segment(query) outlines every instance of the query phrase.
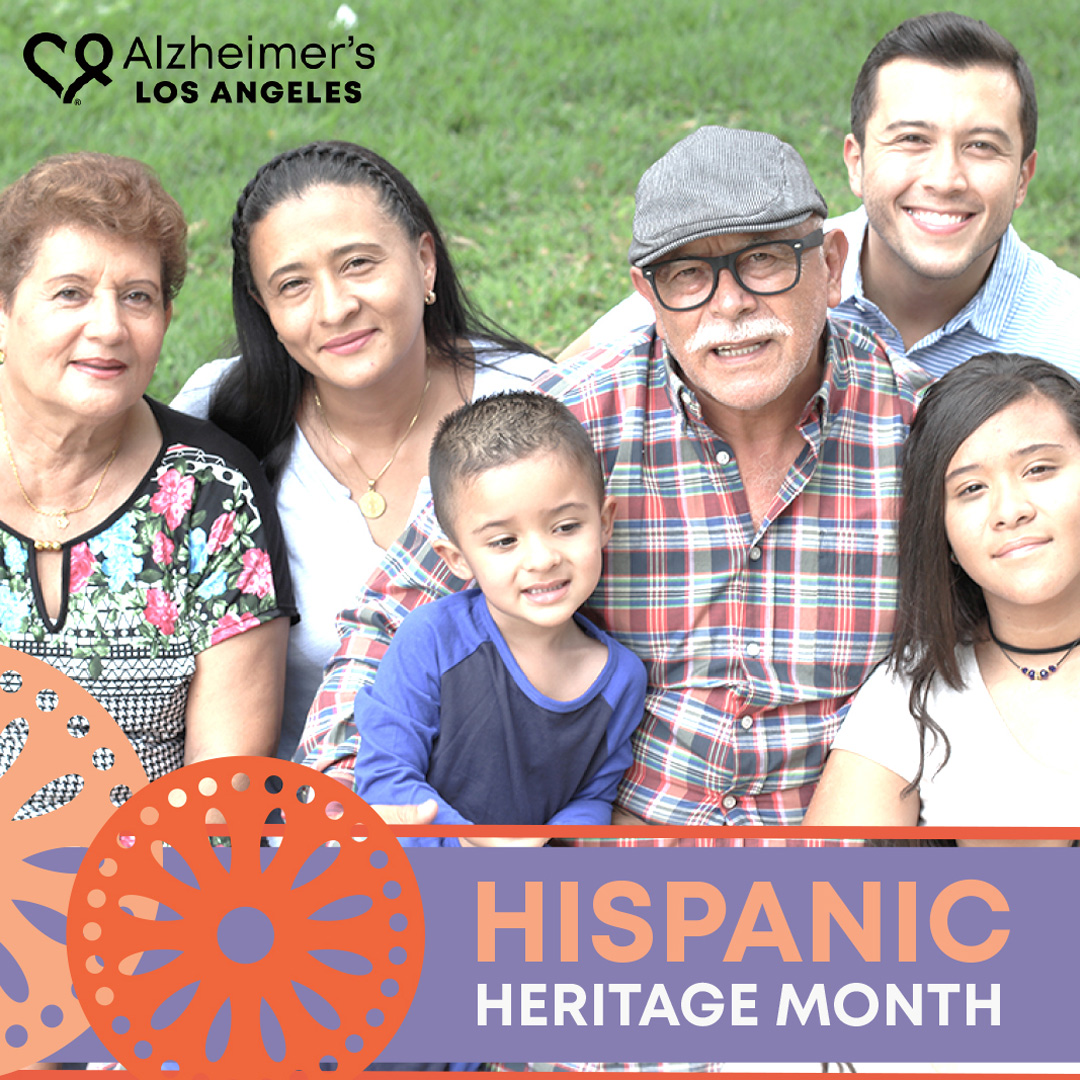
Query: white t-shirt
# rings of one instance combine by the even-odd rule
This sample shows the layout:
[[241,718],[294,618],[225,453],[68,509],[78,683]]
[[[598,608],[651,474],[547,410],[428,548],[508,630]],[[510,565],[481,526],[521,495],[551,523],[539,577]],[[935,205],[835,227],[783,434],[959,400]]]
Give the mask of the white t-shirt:
[[[959,647],[957,657],[965,689],[957,692],[935,678],[926,709],[947,735],[952,749],[947,763],[938,771],[944,757],[944,746],[927,733],[927,758],[919,790],[922,802],[921,824],[934,827],[1025,826],[1059,827],[1080,825],[1080,762],[1064,754],[1052,761],[1034,757],[1014,735],[998,711],[984,682],[972,647]],[[908,707],[910,683],[881,664],[857,693],[831,748],[847,750],[879,763],[910,783],[919,766],[918,729]]]
[[[277,490],[277,505],[289,557],[295,601],[302,620],[291,628],[287,659],[284,716],[277,757],[291,758],[302,734],[307,713],[321,682],[324,667],[339,645],[334,623],[338,612],[354,605],[385,551],[374,542],[363,515],[347,489],[323,465],[301,431],[297,430],[290,457],[281,475]],[[532,380],[550,367],[549,361],[532,354],[482,351],[482,343],[474,342],[482,361],[475,369],[473,399],[504,391],[528,388]],[[175,409],[206,418],[212,389],[237,358],[229,358],[205,363],[190,377],[171,404]],[[415,517],[430,499],[430,484],[425,476],[419,486],[409,519]]]

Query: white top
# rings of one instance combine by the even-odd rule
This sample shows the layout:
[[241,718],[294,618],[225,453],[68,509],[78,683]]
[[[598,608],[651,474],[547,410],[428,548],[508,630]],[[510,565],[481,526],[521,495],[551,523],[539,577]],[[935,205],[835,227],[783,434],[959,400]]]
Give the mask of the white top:
[[[277,757],[291,759],[302,734],[307,713],[321,681],[324,666],[339,646],[334,622],[339,611],[354,606],[385,551],[372,538],[365,519],[346,487],[333,477],[298,428],[290,456],[277,485],[277,506],[288,551],[295,602],[302,620],[291,628],[287,660],[284,715]],[[474,376],[473,399],[508,390],[527,388],[532,380],[550,367],[549,361],[535,355],[503,352],[483,352]],[[237,357],[205,363],[190,377],[171,404],[175,409],[206,418],[212,389]],[[431,498],[427,476],[421,480],[409,519],[415,517]]]
[[[932,733],[927,735],[927,759],[919,789],[922,803],[920,824],[933,827],[1026,826],[1080,826],[1080,763],[1063,754],[1051,761],[1035,757],[1018,741],[997,709],[985,685],[971,646],[958,648],[957,655],[965,689],[956,692],[935,678],[926,709],[947,735],[952,749],[948,762],[938,771],[945,754],[941,743],[934,747]],[[919,761],[918,729],[908,707],[910,683],[881,664],[857,693],[832,746],[873,760],[910,782],[917,772]]]

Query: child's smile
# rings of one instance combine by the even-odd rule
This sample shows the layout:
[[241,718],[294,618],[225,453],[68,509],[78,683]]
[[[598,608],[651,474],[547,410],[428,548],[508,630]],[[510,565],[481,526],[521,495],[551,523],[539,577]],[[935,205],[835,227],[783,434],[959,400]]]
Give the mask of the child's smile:
[[602,548],[610,535],[614,514],[614,500],[600,500],[594,485],[570,454],[546,453],[487,470],[463,485],[455,501],[453,550],[443,553],[458,576],[474,577],[484,593],[495,623],[508,639],[528,627],[557,629],[567,622],[596,586],[602,567]]

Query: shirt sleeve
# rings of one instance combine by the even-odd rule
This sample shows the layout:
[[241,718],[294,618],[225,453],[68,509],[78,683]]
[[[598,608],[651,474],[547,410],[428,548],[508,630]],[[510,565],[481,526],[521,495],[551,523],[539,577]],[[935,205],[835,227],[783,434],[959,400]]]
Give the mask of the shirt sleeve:
[[[202,488],[193,509],[192,521],[200,521],[186,535],[188,571],[186,614],[200,629],[193,639],[196,650],[207,648],[258,625],[294,611],[284,548],[264,522],[263,510],[274,513],[273,500],[256,502],[253,490],[241,473],[235,473],[236,482],[231,489],[222,484]],[[285,596],[278,594],[281,587],[285,588]]]
[[[435,824],[473,824],[454,809],[427,780],[432,748],[440,730],[441,686],[440,642],[434,625],[418,612],[404,622],[387,649],[373,682],[356,693],[353,718],[357,732],[355,768],[356,793],[370,804],[415,805],[432,798],[439,804]],[[460,846],[455,838],[401,838],[403,846]]]
[[620,342],[638,330],[655,321],[655,315],[649,303],[637,293],[633,292],[596,320],[589,331],[590,344],[594,346]]
[[295,759],[332,776],[351,788],[354,784],[357,735],[353,712],[357,692],[372,682],[392,638],[407,614],[420,605],[461,590],[469,583],[454,576],[433,548],[433,540],[441,536],[430,502],[389,550],[370,580],[357,608],[343,611],[336,620],[340,643],[325,669],[322,683],[315,697]]
[[552,816],[548,824],[611,824],[612,809],[619,782],[633,761],[632,736],[643,718],[647,679],[645,665],[628,649],[609,638],[609,648],[616,651],[618,666],[615,678],[617,686],[612,715],[606,730],[607,756],[596,773],[581,786],[568,804]]
[[918,772],[921,757],[917,723],[909,709],[909,685],[906,679],[892,671],[887,663],[881,663],[855,695],[831,747],[856,753],[889,769],[910,783]]
[[211,398],[216,385],[238,360],[239,356],[211,361],[200,366],[188,379],[170,403],[170,407],[185,414],[202,419],[208,419]]
[[[161,591],[172,580],[184,619],[197,629],[191,636],[192,648],[198,652],[282,615],[297,619],[286,550],[272,492],[253,454],[213,426],[150,401],[166,447],[155,473],[139,503],[144,506],[145,521],[139,527],[150,546],[155,567],[143,576],[152,586],[159,578]],[[157,602],[151,589],[151,605]]]

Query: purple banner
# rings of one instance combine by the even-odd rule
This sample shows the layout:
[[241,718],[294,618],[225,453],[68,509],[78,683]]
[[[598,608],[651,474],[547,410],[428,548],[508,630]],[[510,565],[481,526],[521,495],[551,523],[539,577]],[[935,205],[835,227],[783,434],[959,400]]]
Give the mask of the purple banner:
[[423,975],[408,1016],[382,1059],[390,1061],[733,1061],[1056,1062],[1075,1060],[1076,881],[1080,860],[1070,849],[503,849],[469,851],[422,849],[410,854],[423,896],[427,940]]

